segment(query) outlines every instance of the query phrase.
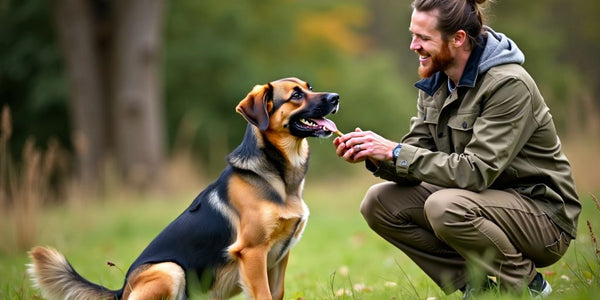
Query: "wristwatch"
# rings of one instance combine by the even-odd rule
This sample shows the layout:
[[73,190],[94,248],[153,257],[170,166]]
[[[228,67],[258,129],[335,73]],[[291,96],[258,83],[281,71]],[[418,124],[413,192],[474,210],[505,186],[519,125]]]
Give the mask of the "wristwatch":
[[398,157],[400,153],[402,146],[402,144],[400,143],[393,149],[392,153],[392,157],[394,165],[395,165]]

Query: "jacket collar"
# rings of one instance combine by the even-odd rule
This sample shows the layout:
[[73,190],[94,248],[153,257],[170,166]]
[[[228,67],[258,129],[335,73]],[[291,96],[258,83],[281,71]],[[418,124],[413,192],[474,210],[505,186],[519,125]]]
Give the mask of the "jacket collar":
[[[471,88],[475,86],[478,73],[478,68],[484,48],[486,40],[481,36],[478,40],[478,45],[473,50],[470,55],[460,80],[457,87],[462,87],[462,86]],[[426,92],[429,96],[433,96],[442,84],[447,84],[448,76],[442,71],[435,73],[431,78],[425,78],[417,82],[414,86]]]

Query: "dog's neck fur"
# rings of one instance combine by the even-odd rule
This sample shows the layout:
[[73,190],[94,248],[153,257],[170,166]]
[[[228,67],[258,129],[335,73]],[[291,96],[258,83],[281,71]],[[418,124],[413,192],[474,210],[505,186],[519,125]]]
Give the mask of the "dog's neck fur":
[[[228,157],[228,161],[230,165],[236,168],[252,172],[262,177],[265,177],[265,173],[270,174],[279,174],[279,179],[283,182],[284,195],[290,195],[301,196],[305,176],[308,169],[308,164],[309,150],[306,138],[297,138],[277,139],[283,142],[277,144],[272,142],[268,137],[274,133],[266,131],[262,132],[255,126],[249,124],[242,142]],[[272,178],[265,178],[268,181],[273,185],[277,185]],[[294,153],[291,157],[283,153]],[[269,173],[264,171],[269,169]]]

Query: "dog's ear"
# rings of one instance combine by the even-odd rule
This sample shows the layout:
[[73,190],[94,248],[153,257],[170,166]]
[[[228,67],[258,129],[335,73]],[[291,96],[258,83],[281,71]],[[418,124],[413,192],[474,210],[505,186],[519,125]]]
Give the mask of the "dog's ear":
[[250,123],[258,127],[262,131],[266,130],[269,124],[268,101],[272,99],[273,89],[272,85],[269,83],[264,85],[256,85],[241,102],[237,105],[236,110],[239,113]]

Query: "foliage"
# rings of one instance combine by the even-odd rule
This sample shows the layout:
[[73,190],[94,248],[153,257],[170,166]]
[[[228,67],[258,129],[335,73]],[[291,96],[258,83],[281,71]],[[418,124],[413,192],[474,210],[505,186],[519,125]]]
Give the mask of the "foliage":
[[[245,122],[234,111],[234,107],[254,85],[287,76],[296,76],[308,80],[316,89],[339,92],[341,98],[341,111],[333,118],[344,132],[358,127],[375,130],[391,138],[399,138],[408,127],[408,117],[414,113],[416,56],[407,48],[411,38],[407,31],[410,15],[410,2],[378,0],[237,1],[235,5],[227,5],[218,0],[199,1],[168,1],[165,14],[164,75],[165,116],[169,149],[190,145],[203,167],[213,170],[222,168],[224,155],[237,145],[244,131]],[[515,40],[526,55],[526,66],[540,86],[560,128],[573,123],[568,112],[586,97],[597,100],[600,65],[592,59],[600,46],[600,35],[597,31],[599,3],[589,0],[566,4],[560,0],[532,1],[503,0],[494,2],[489,9],[489,23]],[[27,137],[33,135],[43,148],[51,136],[57,137],[61,144],[68,148],[70,144],[69,111],[64,70],[51,20],[51,2],[36,0],[4,0],[0,6],[0,104],[9,104],[14,116],[13,153],[19,153]],[[338,167],[332,158],[329,142],[317,142],[314,152],[327,159],[316,164],[316,168]]]
[[[395,107],[410,107],[410,113],[414,111],[413,97],[406,93],[404,88],[396,89],[400,80],[390,63],[390,56],[378,55],[365,55],[366,45],[365,36],[356,28],[365,28],[367,11],[356,2],[348,2],[340,5],[325,1],[283,1],[243,2],[235,6],[222,6],[218,0],[197,2],[173,2],[169,8],[167,32],[166,75],[166,91],[169,135],[173,143],[180,126],[190,126],[195,128],[194,147],[204,160],[211,162],[213,157],[223,157],[223,153],[237,145],[244,131],[245,123],[234,111],[235,106],[255,84],[262,84],[281,77],[296,76],[308,81],[315,89],[338,92],[341,97],[341,113],[333,117],[344,130],[353,130],[355,126],[394,128],[397,120],[406,120],[407,115],[402,108],[397,113],[382,115],[375,112],[365,113],[365,105],[376,101],[382,110],[396,112]],[[221,168],[223,160],[219,158],[214,168]],[[402,127],[406,128],[408,121],[402,121]],[[362,55],[362,59],[355,58]]]
[[58,138],[63,145],[69,145],[69,130],[66,81],[61,59],[50,18],[50,5],[48,1],[29,1],[7,0],[0,3],[0,107],[8,105],[13,113],[14,126],[12,141],[12,153],[20,153],[26,139],[30,136],[35,136],[44,146],[50,137]]
[[[591,12],[598,12],[598,5],[585,1],[577,5],[588,5],[591,11],[569,9],[565,11],[565,2],[556,0],[550,1],[529,1],[507,0],[495,2],[490,11],[490,22],[496,29],[509,35],[525,53],[525,66],[535,79],[552,110],[559,127],[563,128],[567,126],[566,122],[573,122],[565,112],[580,98],[587,93],[600,92],[591,87],[586,89],[585,85],[596,84],[599,77],[588,77],[594,73],[588,71],[597,67],[587,61],[581,63],[581,57],[573,54],[580,51],[587,52],[588,45],[572,45],[584,42],[593,48],[600,46],[600,38],[592,36],[583,37],[579,36],[579,42],[573,41],[573,34],[579,34],[579,29],[573,28],[569,25],[573,20],[579,20]],[[561,14],[568,13],[573,16],[569,18],[561,18]],[[556,24],[559,18],[563,21],[561,25]],[[506,21],[510,15],[510,22]],[[571,9],[571,4],[566,6]]]

